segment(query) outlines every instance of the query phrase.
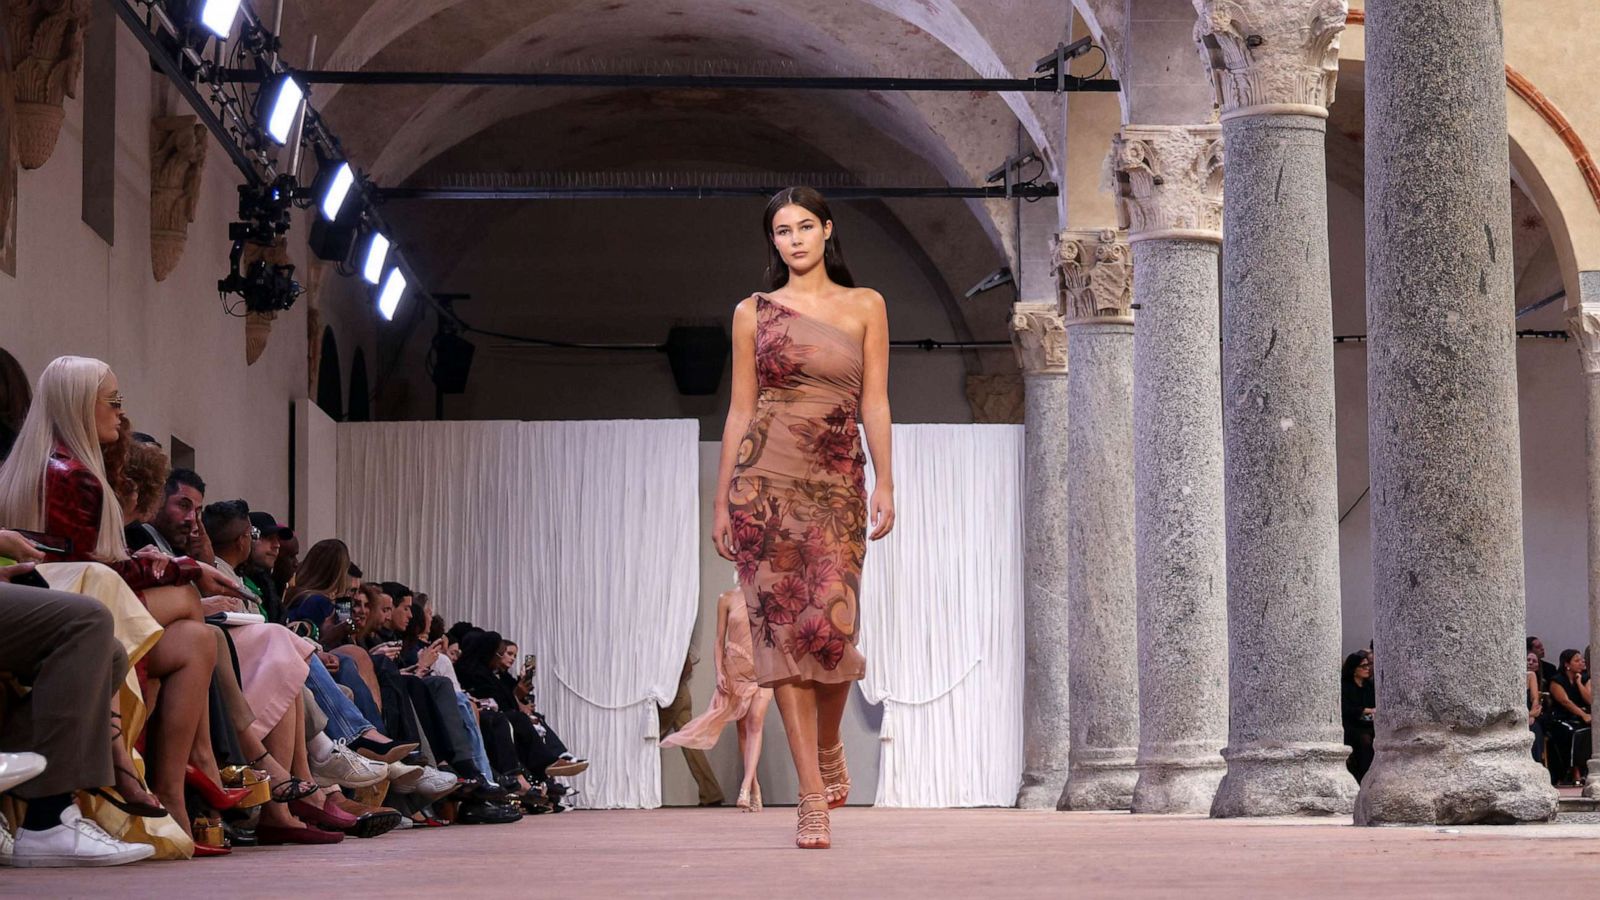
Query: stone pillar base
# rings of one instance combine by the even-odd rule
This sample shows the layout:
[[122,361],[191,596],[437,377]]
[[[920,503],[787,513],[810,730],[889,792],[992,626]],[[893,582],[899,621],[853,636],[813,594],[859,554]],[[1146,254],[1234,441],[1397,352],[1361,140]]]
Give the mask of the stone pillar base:
[[1224,749],[1223,756],[1227,762],[1227,773],[1221,782],[1211,809],[1213,818],[1312,815],[1343,815],[1351,813],[1359,786],[1344,764],[1351,750],[1343,744],[1305,742],[1288,744],[1256,745]]
[[1131,812],[1150,814],[1192,814],[1205,815],[1209,813],[1220,782],[1225,772],[1225,762],[1213,751],[1205,755],[1185,759],[1145,760],[1137,765],[1139,773],[1131,801]]
[[1065,788],[1059,798],[1056,809],[1064,811],[1114,810],[1130,809],[1139,771],[1135,764],[1135,752],[1132,747],[1123,752],[1111,751],[1107,758],[1094,760],[1074,760],[1070,768]]
[[1057,771],[1035,773],[1025,773],[1016,804],[1017,809],[1056,809],[1066,781],[1066,774]]
[[1499,724],[1476,730],[1410,729],[1391,740],[1378,739],[1374,761],[1366,776],[1355,805],[1355,823],[1361,825],[1435,824],[1440,825],[1498,824],[1549,821],[1556,815],[1558,793],[1549,783],[1548,773],[1531,758],[1529,733],[1520,723],[1509,726]]

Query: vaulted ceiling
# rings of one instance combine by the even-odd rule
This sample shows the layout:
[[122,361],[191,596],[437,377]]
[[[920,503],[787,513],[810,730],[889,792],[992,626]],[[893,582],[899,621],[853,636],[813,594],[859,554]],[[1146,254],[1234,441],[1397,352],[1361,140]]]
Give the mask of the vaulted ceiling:
[[[1061,98],[1046,94],[690,91],[319,85],[312,99],[359,165],[381,186],[433,183],[464,173],[713,172],[804,172],[893,183],[973,185],[1022,146],[1056,165],[1064,142]],[[1073,7],[1065,0],[1022,0],[1001,4],[970,0],[284,0],[285,55],[293,65],[306,66],[312,35],[317,36],[317,68],[444,71],[695,72],[1021,76],[1068,34]],[[1013,210],[1008,202],[892,201],[881,204],[950,288],[941,302],[959,335],[1005,338],[1008,292],[959,308],[950,299],[1013,256]],[[438,246],[471,242],[472,229],[503,215],[480,208],[480,216],[439,215]],[[422,204],[407,204],[388,217],[408,216]]]

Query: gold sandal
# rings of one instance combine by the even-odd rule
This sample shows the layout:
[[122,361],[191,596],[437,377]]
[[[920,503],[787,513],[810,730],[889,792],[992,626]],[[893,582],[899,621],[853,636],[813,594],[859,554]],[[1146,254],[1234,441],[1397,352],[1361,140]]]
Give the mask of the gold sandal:
[[829,849],[831,845],[831,834],[828,808],[825,796],[819,793],[802,794],[797,809],[798,817],[795,843],[799,849]]
[[753,783],[753,789],[751,797],[751,812],[758,812],[762,810],[763,806],[760,786],[758,781]]
[[823,780],[829,809],[837,808],[845,804],[850,793],[851,783],[848,772],[842,741],[831,748],[818,750],[819,769]]

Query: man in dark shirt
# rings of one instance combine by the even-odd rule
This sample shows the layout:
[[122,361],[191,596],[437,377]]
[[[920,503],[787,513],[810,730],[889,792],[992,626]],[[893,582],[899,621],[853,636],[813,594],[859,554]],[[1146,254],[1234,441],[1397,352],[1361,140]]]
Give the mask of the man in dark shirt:
[[1557,666],[1546,661],[1546,654],[1545,647],[1540,638],[1531,635],[1527,639],[1527,651],[1535,654],[1538,659],[1541,672],[1540,683],[1547,684],[1558,674],[1559,670]]

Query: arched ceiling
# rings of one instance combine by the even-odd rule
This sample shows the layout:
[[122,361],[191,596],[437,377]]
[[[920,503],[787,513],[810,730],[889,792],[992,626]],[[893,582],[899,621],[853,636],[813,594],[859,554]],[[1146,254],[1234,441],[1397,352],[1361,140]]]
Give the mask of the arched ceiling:
[[[1054,170],[1064,143],[1064,103],[1050,94],[660,91],[319,85],[312,99],[356,161],[380,185],[429,182],[463,172],[718,171],[813,171],[902,183],[975,184],[1019,148],[1036,150]],[[303,65],[310,34],[318,37],[318,69],[501,71],[724,71],[784,74],[1021,75],[1068,34],[1073,6],[1065,0],[1027,0],[1001,5],[975,0],[300,0],[285,7],[285,56]],[[958,332],[982,338],[1005,337],[1007,291],[995,291],[957,310],[951,298],[1015,255],[1013,204],[898,200],[880,206],[915,241],[950,292],[941,300]],[[502,215],[480,203],[466,233]],[[441,226],[451,216],[439,215],[435,248],[462,234]]]

